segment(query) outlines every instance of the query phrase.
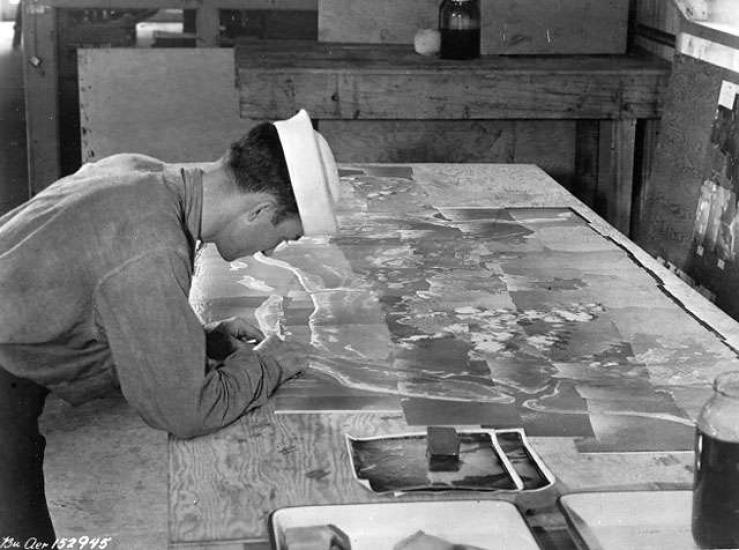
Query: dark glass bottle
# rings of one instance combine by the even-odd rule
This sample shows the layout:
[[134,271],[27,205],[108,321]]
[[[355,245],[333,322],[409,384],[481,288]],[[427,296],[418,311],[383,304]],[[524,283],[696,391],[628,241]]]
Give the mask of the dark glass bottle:
[[720,374],[714,382],[714,394],[702,409],[697,422],[695,449],[695,476],[693,498],[692,523],[693,539],[702,548],[739,548],[739,370]]
[[473,59],[480,56],[480,32],[481,24],[479,0],[443,0],[439,9],[439,29],[441,37],[440,54],[441,59]]

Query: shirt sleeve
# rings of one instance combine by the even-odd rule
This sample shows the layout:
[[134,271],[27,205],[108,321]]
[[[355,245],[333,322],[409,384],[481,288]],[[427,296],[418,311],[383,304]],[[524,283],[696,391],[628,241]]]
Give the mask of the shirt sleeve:
[[264,403],[281,381],[281,368],[275,360],[245,348],[229,356],[214,369],[207,369],[204,328],[188,303],[190,272],[187,260],[169,250],[146,253],[128,262],[104,278],[97,287],[95,297],[97,320],[108,342],[122,392],[127,400],[151,426],[168,431],[177,437],[188,438],[214,431],[234,421],[245,412]]

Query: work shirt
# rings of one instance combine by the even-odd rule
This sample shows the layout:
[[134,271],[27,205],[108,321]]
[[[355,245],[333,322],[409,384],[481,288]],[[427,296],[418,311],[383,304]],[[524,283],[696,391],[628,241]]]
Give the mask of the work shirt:
[[202,214],[202,172],[198,169],[180,169],[142,155],[117,155],[83,166],[78,172],[56,182],[24,204],[0,218],[0,366],[15,375],[36,382],[74,404],[104,395],[116,386],[148,424],[185,438],[213,431],[235,420],[247,410],[262,404],[281,381],[281,368],[274,359],[244,347],[213,368],[208,368],[205,331],[187,302]]

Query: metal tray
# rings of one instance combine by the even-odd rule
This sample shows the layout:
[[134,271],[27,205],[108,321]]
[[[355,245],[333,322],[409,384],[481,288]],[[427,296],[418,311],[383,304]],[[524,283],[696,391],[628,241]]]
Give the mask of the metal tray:
[[285,543],[285,531],[289,528],[325,525],[330,524],[339,528],[349,537],[352,550],[392,550],[396,544],[420,530],[429,535],[441,538],[450,543],[470,545],[487,550],[539,550],[538,545],[522,516],[513,503],[497,500],[439,500],[424,502],[401,502],[370,504],[324,505],[281,508],[272,513],[269,519],[269,530],[273,550],[287,550]]
[[559,504],[574,535],[578,547],[584,550],[621,550],[629,548],[637,548],[641,550],[694,550],[698,548],[691,536],[692,491],[634,491],[630,492],[587,492],[570,494],[560,497]]

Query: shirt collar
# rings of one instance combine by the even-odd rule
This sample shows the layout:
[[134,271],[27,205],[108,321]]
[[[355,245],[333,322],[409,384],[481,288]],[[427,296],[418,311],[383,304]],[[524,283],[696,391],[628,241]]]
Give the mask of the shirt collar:
[[194,242],[200,240],[202,213],[202,200],[203,194],[202,181],[203,171],[199,168],[181,168],[180,172],[184,185],[183,208],[185,224]]

